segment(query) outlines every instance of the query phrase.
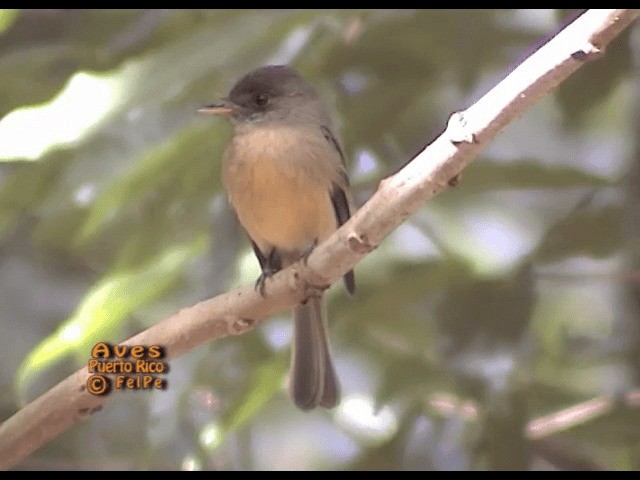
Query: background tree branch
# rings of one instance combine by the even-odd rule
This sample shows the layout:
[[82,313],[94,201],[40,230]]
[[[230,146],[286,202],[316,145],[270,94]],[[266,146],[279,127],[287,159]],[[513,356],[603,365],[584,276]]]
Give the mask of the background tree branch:
[[[325,288],[339,278],[379,245],[384,238],[429,199],[449,186],[460,173],[499,132],[588,61],[597,58],[611,41],[640,14],[639,10],[592,10],[586,12],[526,60],[470,108],[452,116],[445,132],[396,174],[382,181],[376,193],[348,222],[309,256],[307,265],[299,263],[273,276],[266,286],[266,298],[262,298],[251,286],[246,286],[186,308],[128,340],[122,344],[162,345],[166,348],[167,358],[177,357],[203,343],[217,338],[244,333],[266,318],[292,307],[319,288]],[[89,372],[84,367],[24,407],[0,426],[0,468],[7,469],[82,419],[100,410],[108,398],[89,395],[85,387]]]
[[[615,414],[615,410],[632,409],[640,409],[640,390],[636,389],[616,396],[612,395],[601,395],[533,419],[525,425],[523,434],[531,444],[533,451],[558,468],[570,470],[605,470],[605,467],[574,446],[563,441],[557,435],[597,419],[607,420],[606,416]],[[482,406],[472,401],[461,401],[450,395],[435,395],[430,396],[427,401],[429,407],[443,416],[448,417],[457,416],[467,421],[478,421],[479,412]]]

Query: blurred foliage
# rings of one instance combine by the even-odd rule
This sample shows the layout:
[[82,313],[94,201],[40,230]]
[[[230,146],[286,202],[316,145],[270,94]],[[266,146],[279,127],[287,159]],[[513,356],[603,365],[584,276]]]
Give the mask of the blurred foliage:
[[[287,315],[270,320],[252,333],[204,345],[170,363],[169,388],[161,392],[119,395],[106,409],[25,459],[19,468],[166,469],[525,469],[580,468],[567,451],[604,469],[640,469],[639,410],[622,406],[584,423],[567,426],[544,447],[525,438],[526,425],[534,419],[602,394],[618,394],[640,386],[638,275],[640,151],[638,137],[640,37],[636,26],[615,40],[602,59],[586,66],[496,139],[463,174],[461,183],[425,205],[356,268],[358,294],[350,300],[338,286],[330,291],[331,334],[344,400],[335,411],[299,412],[289,402],[285,388],[290,328]],[[269,63],[290,63],[321,92],[331,110],[349,161],[355,197],[364,204],[380,179],[394,172],[442,131],[450,113],[471,104],[577,13],[551,10],[278,10],[48,10],[0,10],[0,255],[0,419],[8,418],[22,402],[51,387],[87,360],[93,341],[117,342],[181,308],[255,278],[258,264],[228,207],[219,180],[220,158],[230,130],[224,122],[197,116],[195,110],[225,94],[234,81],[250,69]]]
[[179,272],[183,271],[185,260],[203,251],[203,242],[196,238],[192,245],[177,245],[149,264],[132,271],[107,273],[103,280],[94,285],[86,295],[72,316],[62,324],[55,334],[47,338],[31,352],[22,364],[16,376],[16,390],[21,394],[26,387],[28,379],[50,364],[70,353],[76,353],[80,362],[85,359],[87,351],[91,350],[92,346],[106,338],[117,338],[117,327],[142,305],[161,294],[174,283]]

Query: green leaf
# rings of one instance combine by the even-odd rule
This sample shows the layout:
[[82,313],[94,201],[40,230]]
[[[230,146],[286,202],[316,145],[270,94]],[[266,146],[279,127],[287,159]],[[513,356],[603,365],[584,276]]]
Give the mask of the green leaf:
[[45,339],[30,352],[19,368],[15,378],[15,388],[19,395],[23,396],[30,380],[34,375],[41,373],[56,362],[69,355],[75,355],[78,362],[85,361],[92,344],[111,339],[126,320],[137,308],[161,296],[177,279],[181,275],[188,260],[203,252],[206,242],[205,236],[200,236],[190,242],[177,245],[166,250],[151,261],[137,269],[112,273],[106,276],[90,290],[78,306],[73,315],[60,325],[56,332]]
[[614,183],[606,177],[599,176],[582,169],[565,166],[550,166],[542,164],[539,160],[527,158],[507,164],[480,159],[472,163],[463,173],[461,186],[464,194],[473,191],[482,191],[500,189],[536,189],[547,188],[551,189],[585,187],[603,187],[610,186]]
[[193,152],[194,158],[208,158],[208,155],[203,155],[202,148],[193,149],[189,146],[206,144],[213,152],[217,149],[206,139],[211,138],[208,126],[204,124],[184,130],[148,152],[126,175],[103,189],[92,204],[76,238],[76,245],[83,245],[90,241],[103,230],[106,224],[129,205],[137,202],[150,192],[158,189],[160,185],[169,185],[173,182],[178,183],[184,183],[186,177],[197,176],[203,178],[201,170],[193,168],[184,173],[185,152]]
[[13,9],[0,9],[0,33],[1,33],[10,28],[17,18],[19,14],[19,10]]

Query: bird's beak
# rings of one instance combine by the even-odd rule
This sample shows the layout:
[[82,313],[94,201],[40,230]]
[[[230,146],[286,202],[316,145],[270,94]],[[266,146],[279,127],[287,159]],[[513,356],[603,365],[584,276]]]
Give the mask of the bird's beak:
[[228,116],[233,113],[235,109],[233,105],[229,100],[223,99],[221,102],[204,106],[198,109],[197,112],[211,115]]

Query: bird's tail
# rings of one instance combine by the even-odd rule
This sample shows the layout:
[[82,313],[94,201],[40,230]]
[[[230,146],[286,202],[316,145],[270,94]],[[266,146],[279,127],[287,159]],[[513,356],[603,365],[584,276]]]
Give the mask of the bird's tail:
[[338,403],[340,394],[338,382],[331,359],[327,334],[326,310],[323,297],[308,299],[307,303],[296,306],[293,313],[294,323],[294,339],[292,351],[291,372],[289,382],[289,393],[294,403],[303,410],[311,410],[319,405],[326,408],[332,408]]

